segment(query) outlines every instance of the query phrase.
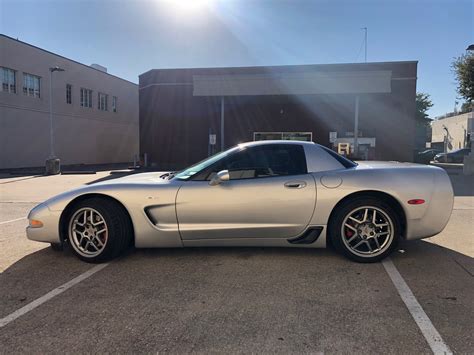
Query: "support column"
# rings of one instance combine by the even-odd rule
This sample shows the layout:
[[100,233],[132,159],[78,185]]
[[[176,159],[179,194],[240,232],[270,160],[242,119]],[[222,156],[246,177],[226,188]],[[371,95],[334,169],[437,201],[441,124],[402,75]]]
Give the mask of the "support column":
[[224,141],[224,133],[225,115],[225,107],[224,98],[225,97],[221,96],[221,116],[220,129],[221,129],[220,133],[220,137],[221,151],[224,151],[225,142]]
[[358,141],[359,121],[359,98],[358,94],[355,98],[355,108],[354,127],[354,150],[353,155],[354,153],[355,158],[358,158],[359,149],[358,148]]

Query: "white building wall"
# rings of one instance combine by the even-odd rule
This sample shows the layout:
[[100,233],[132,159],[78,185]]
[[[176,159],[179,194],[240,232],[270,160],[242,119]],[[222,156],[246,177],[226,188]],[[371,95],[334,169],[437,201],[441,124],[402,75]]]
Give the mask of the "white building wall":
[[474,113],[471,112],[434,121],[431,123],[432,131],[432,143],[442,143],[446,134],[444,127],[448,129],[449,133],[452,138],[451,147],[447,147],[449,151],[466,147],[467,142],[466,138],[468,133],[474,134]]
[[[53,103],[55,147],[56,156],[60,158],[63,165],[72,164],[96,164],[130,162],[139,151],[138,96],[138,86],[133,83],[5,36],[0,35],[0,66],[16,70],[16,94],[5,92],[0,89],[0,169],[43,166],[49,155],[50,130],[49,109],[49,67],[59,66],[66,71],[53,73]],[[41,77],[40,84],[41,94],[40,99],[23,95],[23,76],[25,72]],[[92,108],[80,106],[80,88],[92,89]],[[98,110],[98,92],[108,94],[108,111]],[[72,104],[66,104],[66,84],[72,84]],[[112,96],[118,97],[117,112],[112,112]]]

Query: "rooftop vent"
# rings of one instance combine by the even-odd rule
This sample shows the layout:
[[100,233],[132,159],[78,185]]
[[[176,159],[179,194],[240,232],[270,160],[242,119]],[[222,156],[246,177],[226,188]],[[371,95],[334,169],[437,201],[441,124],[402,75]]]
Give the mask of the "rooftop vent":
[[90,66],[93,68],[103,72],[107,73],[107,68],[98,64],[91,64]]

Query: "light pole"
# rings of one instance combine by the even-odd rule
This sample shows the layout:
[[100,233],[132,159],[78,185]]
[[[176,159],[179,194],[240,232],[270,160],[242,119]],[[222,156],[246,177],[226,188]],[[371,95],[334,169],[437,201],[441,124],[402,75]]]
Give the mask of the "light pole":
[[58,72],[65,71],[65,70],[57,66],[50,68],[50,79],[49,96],[49,100],[50,122],[50,154],[49,159],[53,159],[57,157],[55,157],[54,148],[54,137],[53,120],[52,103],[53,99],[52,94],[52,88],[53,72],[58,71]]
[[367,43],[368,39],[367,37],[368,35],[368,28],[366,27],[362,27],[364,28],[360,28],[365,31],[364,37],[365,49],[365,61],[367,64],[367,51],[368,41]]
[[359,99],[360,99],[359,95],[356,95],[355,100],[355,105],[354,126],[354,150],[353,154],[355,159],[360,159],[358,158],[359,148],[358,140],[359,126]]
[[46,162],[46,174],[55,174],[59,173],[59,162],[57,158],[56,160],[54,149],[54,137],[53,118],[52,103],[53,99],[52,90],[53,72],[57,71],[59,72],[66,71],[58,66],[49,68],[50,74],[49,98],[50,123],[50,154],[48,159]]
[[[356,160],[357,158],[358,160],[359,148],[358,140],[359,126],[359,104],[360,98],[358,94],[355,98],[355,105],[354,126],[354,139],[353,154]],[[367,63],[367,36],[368,28],[366,27],[360,28],[365,31],[364,41],[365,47],[365,63]]]

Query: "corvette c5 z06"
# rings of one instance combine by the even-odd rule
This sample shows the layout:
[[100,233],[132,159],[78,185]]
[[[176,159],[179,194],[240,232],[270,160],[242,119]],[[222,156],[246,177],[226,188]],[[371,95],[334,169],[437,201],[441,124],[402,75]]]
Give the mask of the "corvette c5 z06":
[[441,232],[449,220],[453,204],[453,190],[446,172],[438,167],[396,162],[353,162],[324,147],[313,143],[294,141],[261,141],[240,144],[177,173],[144,173],[86,186],[58,195],[35,207],[28,216],[30,222],[27,233],[29,239],[51,243],[55,248],[67,242],[78,257],[88,262],[102,262],[117,256],[132,244],[139,248],[164,247],[231,246],[259,246],[321,248],[330,243],[339,251],[353,260],[361,262],[376,262],[392,252],[401,238],[410,240],[429,237]]

